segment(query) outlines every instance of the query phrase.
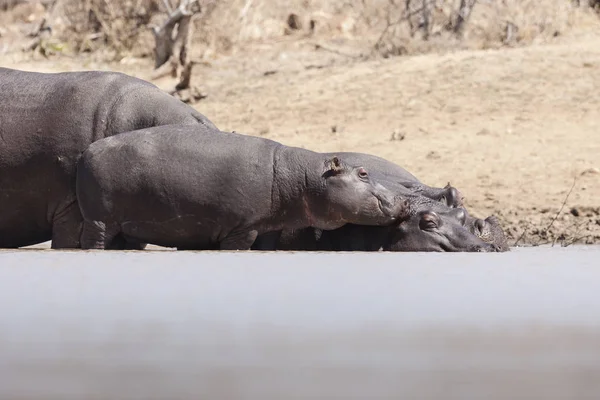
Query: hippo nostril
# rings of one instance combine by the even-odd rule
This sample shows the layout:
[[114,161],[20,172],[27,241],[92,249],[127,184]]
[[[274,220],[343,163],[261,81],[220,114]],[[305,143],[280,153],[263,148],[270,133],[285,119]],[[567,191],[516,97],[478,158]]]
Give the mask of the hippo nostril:
[[485,245],[477,245],[473,246],[470,250],[472,252],[492,252],[496,250],[493,250],[491,245],[487,245],[483,244]]
[[498,252],[500,251],[498,246],[494,244],[483,244],[485,245],[480,245],[476,246],[476,251],[479,252]]

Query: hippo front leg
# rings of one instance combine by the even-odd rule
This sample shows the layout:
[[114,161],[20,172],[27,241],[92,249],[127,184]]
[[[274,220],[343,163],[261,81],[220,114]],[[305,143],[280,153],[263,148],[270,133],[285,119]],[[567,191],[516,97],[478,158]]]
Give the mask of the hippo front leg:
[[77,201],[72,201],[59,212],[54,215],[52,222],[52,236],[51,249],[65,249],[80,248],[80,239],[82,228],[83,220]]
[[88,221],[84,221],[81,237],[81,248],[85,250],[90,249],[110,249],[113,241],[120,232],[120,227],[116,224],[110,224],[100,221]]
[[247,231],[232,233],[230,234],[221,241],[219,246],[220,250],[250,250],[252,245],[255,241],[258,235],[258,231],[254,230]]

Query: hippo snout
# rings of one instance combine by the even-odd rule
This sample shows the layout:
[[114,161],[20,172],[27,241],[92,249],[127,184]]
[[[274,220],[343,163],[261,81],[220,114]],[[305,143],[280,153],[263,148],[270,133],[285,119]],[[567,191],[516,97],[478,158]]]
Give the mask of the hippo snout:
[[474,246],[470,251],[475,252],[501,252],[501,250],[499,246],[495,244],[491,244],[485,243],[483,244]]
[[409,203],[407,199],[401,197],[395,196],[381,196],[383,197],[378,197],[379,201],[380,208],[385,215],[391,217],[393,220],[406,218],[408,215],[409,207]]

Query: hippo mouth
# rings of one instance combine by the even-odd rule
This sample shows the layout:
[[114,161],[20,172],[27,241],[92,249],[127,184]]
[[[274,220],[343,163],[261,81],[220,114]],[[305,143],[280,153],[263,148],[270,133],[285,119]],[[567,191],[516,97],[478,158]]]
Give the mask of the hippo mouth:
[[443,252],[458,252],[459,250],[458,248],[449,243],[445,243],[444,242],[440,243],[440,248],[441,248]]
[[389,206],[385,207],[384,202],[381,198],[377,197],[378,205],[379,208],[382,214],[387,217],[391,218],[392,222],[396,220],[396,216],[394,214],[392,210],[392,207]]

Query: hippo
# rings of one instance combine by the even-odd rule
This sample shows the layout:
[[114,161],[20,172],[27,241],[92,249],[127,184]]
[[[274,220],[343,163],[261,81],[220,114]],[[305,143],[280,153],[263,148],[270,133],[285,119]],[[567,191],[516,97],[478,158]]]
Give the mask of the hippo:
[[96,71],[85,72],[39,73],[0,68],[0,247],[11,248],[26,246],[52,240],[52,248],[78,248],[82,221],[75,194],[75,181],[76,163],[82,152],[94,141],[127,131],[168,124],[200,125],[215,128],[214,124],[194,109],[164,92],[151,83],[120,73]]
[[408,203],[371,178],[366,167],[348,165],[341,157],[330,156],[304,149],[286,146],[268,139],[229,132],[217,132],[205,126],[170,125],[132,131],[96,141],[85,150],[77,165],[76,186],[77,199],[84,221],[81,243],[82,249],[111,249],[124,238],[129,243],[147,243],[181,249],[249,250],[259,234],[280,230],[310,227],[328,230],[336,229],[347,223],[366,225],[387,225],[407,215]]
[[469,231],[464,225],[466,214],[464,210],[459,208],[449,209],[444,212],[437,212],[427,208],[415,210],[407,217],[387,226],[368,226],[353,224],[347,224],[335,230],[323,230],[315,228],[306,228],[295,230],[285,230],[281,232],[270,232],[259,237],[252,248],[254,250],[295,250],[318,251],[389,251],[404,252],[408,251],[421,252],[498,252],[503,250],[494,243],[487,243]]

